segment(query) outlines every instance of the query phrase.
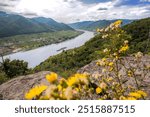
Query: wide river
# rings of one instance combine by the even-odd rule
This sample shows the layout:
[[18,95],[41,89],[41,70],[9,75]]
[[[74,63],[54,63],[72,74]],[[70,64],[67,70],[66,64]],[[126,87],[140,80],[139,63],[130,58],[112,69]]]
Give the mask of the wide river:
[[[84,33],[74,38],[57,44],[53,44],[45,46],[35,49],[27,51],[23,51],[16,53],[11,54],[3,57],[5,58],[9,58],[11,60],[17,59],[26,61],[27,63],[28,61],[28,67],[31,68],[32,68],[38,65],[49,57],[60,53],[63,51],[61,50],[62,51],[57,51],[63,48],[65,48],[65,50],[66,50],[82,46],[86,42],[93,37],[94,37],[94,32],[86,31],[84,31]],[[1,57],[0,60],[1,62]]]

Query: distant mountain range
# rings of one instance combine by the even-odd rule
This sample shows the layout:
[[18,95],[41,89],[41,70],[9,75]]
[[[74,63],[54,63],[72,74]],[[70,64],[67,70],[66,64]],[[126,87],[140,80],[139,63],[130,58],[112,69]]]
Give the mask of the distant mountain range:
[[[39,17],[33,18],[26,18],[22,16],[14,14],[10,14],[0,11],[0,37],[5,37],[22,34],[40,33],[43,32],[52,32],[64,30],[68,30],[81,29],[94,31],[98,28],[102,28],[107,26],[111,24],[113,22],[117,20],[108,20],[90,21],[85,21],[81,22],[73,23],[67,25],[67,24],[57,22],[54,20],[50,18]],[[122,19],[124,24],[122,25],[124,25],[128,24],[132,22],[132,20],[124,19]]]
[[39,17],[30,19],[28,18],[23,17],[23,16],[12,14],[8,14],[4,12],[0,11],[0,37],[4,37],[16,35],[21,34],[39,33],[44,32],[51,32],[65,30],[74,30],[74,29],[67,25],[62,23],[59,23],[50,18]]
[[[69,26],[75,29],[79,29],[90,30],[94,31],[98,28],[102,28],[107,26],[116,21],[117,20],[100,20],[96,21],[86,21],[74,23],[68,24]],[[123,26],[132,22],[133,20],[124,19],[120,19],[123,21]]]

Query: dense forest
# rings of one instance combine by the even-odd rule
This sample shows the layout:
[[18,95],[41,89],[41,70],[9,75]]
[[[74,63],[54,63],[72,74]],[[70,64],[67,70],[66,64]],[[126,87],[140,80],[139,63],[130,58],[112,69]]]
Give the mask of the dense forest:
[[123,27],[123,28],[126,32],[132,36],[131,40],[130,41],[130,49],[131,53],[139,51],[146,53],[150,52],[150,18],[145,18],[147,19],[137,20],[139,21],[134,21],[134,22]]

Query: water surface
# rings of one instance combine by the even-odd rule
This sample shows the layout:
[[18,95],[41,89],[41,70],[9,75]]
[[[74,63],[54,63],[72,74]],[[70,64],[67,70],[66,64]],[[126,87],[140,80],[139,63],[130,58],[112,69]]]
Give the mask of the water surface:
[[[86,31],[84,31],[84,33],[74,38],[57,44],[53,44],[45,46],[35,49],[23,52],[22,51],[17,53],[9,54],[11,55],[4,56],[4,58],[9,58],[11,60],[17,59],[27,61],[25,62],[29,62],[28,63],[29,68],[32,68],[38,65],[42,62],[46,60],[49,57],[60,53],[63,51],[60,49],[64,49],[66,50],[82,46],[83,44],[93,37],[94,37],[94,32]],[[58,51],[59,50],[61,51]]]

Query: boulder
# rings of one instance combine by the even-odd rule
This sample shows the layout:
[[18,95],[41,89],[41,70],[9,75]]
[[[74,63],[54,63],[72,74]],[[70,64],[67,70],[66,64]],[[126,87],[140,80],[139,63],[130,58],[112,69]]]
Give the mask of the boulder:
[[43,84],[48,85],[48,83],[46,79],[45,78],[46,75],[50,73],[49,71],[44,71],[30,75],[22,76],[20,76],[9,81],[1,85],[0,86],[0,99],[11,100],[23,100],[24,98],[25,93],[30,89],[36,85],[38,85]]

